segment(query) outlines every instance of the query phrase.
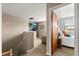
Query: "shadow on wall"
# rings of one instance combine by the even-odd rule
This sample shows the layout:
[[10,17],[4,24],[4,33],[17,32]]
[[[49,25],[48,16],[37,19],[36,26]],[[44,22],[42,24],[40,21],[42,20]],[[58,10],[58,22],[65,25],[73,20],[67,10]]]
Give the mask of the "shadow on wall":
[[[2,42],[2,53],[7,51],[11,49],[13,50],[13,55],[16,56],[24,53],[25,52],[24,48],[22,44],[23,40],[23,34],[21,34],[11,39],[6,41],[7,42]],[[21,43],[20,44],[20,42],[21,42]]]

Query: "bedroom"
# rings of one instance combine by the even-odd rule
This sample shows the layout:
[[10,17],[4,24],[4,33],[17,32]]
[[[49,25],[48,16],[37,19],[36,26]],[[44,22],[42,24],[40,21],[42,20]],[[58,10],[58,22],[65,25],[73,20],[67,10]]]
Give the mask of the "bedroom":
[[74,4],[63,4],[62,6],[53,10],[53,13],[55,13],[57,17],[57,48],[58,48],[54,54],[55,55],[61,55],[59,56],[64,55],[68,55],[66,56],[70,55],[70,56],[74,55],[74,47],[75,49],[74,44]]

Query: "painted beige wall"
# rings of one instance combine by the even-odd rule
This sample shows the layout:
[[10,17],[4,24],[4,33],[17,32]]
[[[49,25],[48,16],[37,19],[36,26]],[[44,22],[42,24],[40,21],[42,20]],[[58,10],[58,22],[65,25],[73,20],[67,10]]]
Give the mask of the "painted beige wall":
[[2,17],[2,32],[3,40],[1,41],[6,42],[4,41],[9,40],[14,37],[18,35],[23,33],[23,31],[28,30],[28,22],[24,19],[19,18],[14,16],[3,14]]
[[[47,21],[38,23],[38,35],[41,39],[42,36],[47,36],[47,29],[46,22]],[[44,28],[41,28],[41,26],[44,26]]]
[[11,48],[13,48],[13,50],[16,50],[18,46],[17,47],[18,43],[22,40],[22,34],[23,32],[28,30],[29,29],[28,25],[28,21],[23,18],[20,18],[13,16],[5,14],[2,14],[2,50],[3,52],[9,50]]

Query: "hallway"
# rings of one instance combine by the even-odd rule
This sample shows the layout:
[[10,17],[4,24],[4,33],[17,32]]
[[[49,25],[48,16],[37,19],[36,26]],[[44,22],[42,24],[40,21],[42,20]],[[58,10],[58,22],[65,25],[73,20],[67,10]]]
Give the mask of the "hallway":
[[41,44],[32,51],[26,54],[23,55],[25,56],[45,56],[46,54],[46,45],[45,44]]
[[[24,56],[46,56],[46,45],[45,44],[41,44],[32,51],[28,53],[23,55]],[[54,54],[53,56],[74,56],[74,49],[63,47],[61,48],[63,49],[57,49],[57,50]]]

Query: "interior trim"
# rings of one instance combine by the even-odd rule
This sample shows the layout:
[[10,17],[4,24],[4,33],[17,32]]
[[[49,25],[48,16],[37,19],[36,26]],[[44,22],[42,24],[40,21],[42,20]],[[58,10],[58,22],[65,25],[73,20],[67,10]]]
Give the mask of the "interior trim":
[[74,49],[74,47],[66,46],[67,45],[62,45],[62,47],[66,47],[69,48]]

